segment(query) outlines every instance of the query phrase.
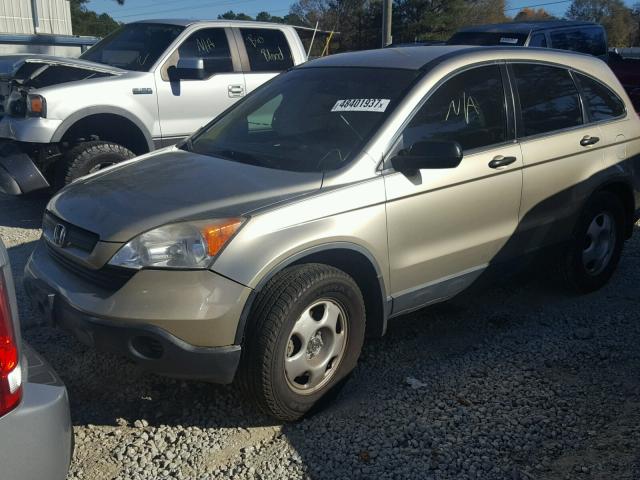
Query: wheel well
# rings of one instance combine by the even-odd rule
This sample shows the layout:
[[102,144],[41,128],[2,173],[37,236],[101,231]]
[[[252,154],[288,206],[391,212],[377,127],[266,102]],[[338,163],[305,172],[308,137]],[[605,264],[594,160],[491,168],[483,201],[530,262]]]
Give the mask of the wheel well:
[[332,266],[343,271],[352,277],[358,285],[364,298],[367,319],[366,328],[366,336],[381,337],[385,331],[386,324],[383,293],[381,281],[373,264],[364,254],[350,249],[332,249],[313,253],[298,260],[292,264],[297,265],[309,263],[320,263]]
[[627,238],[631,237],[633,232],[635,209],[634,199],[631,187],[623,182],[615,182],[604,186],[601,190],[614,194],[622,201],[625,211],[625,218],[626,222],[625,227],[625,233]]
[[148,152],[149,148],[146,137],[140,129],[135,123],[128,119],[119,115],[118,114],[96,114],[85,117],[78,121],[70,127],[61,139],[62,143],[76,144],[80,141],[88,141],[96,137],[100,140],[112,142],[118,144],[127,148],[137,155],[140,155]]

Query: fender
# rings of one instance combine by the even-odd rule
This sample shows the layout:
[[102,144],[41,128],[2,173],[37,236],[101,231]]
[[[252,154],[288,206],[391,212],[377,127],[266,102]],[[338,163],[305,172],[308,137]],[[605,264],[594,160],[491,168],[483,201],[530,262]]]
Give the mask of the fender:
[[350,250],[363,255],[371,264],[375,270],[380,289],[383,304],[382,333],[386,332],[387,322],[390,315],[392,304],[392,300],[387,295],[382,272],[374,256],[365,248],[357,244],[349,242],[331,242],[314,246],[299,252],[287,258],[279,263],[263,276],[249,296],[245,304],[240,317],[235,338],[235,344],[240,345],[243,339],[246,325],[253,303],[255,299],[264,286],[276,275],[287,267],[305,258],[316,254],[333,250]]
[[111,114],[120,116],[129,120],[137,126],[144,135],[149,151],[154,151],[155,147],[151,133],[140,119],[127,110],[112,106],[92,106],[94,107],[85,108],[68,116],[56,130],[50,142],[55,143],[60,142],[66,132],[79,121],[87,117],[98,114]]

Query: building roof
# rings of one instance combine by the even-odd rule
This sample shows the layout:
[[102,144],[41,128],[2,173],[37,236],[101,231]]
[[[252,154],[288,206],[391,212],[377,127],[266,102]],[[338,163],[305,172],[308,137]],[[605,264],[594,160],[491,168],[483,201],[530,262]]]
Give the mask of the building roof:
[[580,21],[556,20],[550,20],[548,21],[511,22],[473,26],[462,28],[457,32],[476,32],[499,33],[518,33],[527,34],[534,31],[544,30],[554,28],[585,26],[593,26],[597,23]]

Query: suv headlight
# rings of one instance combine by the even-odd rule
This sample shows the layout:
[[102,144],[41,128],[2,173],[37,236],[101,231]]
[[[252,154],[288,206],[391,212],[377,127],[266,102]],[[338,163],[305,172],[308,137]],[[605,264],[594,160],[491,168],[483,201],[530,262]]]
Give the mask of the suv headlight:
[[247,219],[241,218],[229,218],[203,222],[189,222],[166,225],[142,234],[127,243],[114,255],[109,264],[115,266],[136,269],[141,269],[147,267],[174,269],[204,269],[209,267],[213,260],[237,232]]

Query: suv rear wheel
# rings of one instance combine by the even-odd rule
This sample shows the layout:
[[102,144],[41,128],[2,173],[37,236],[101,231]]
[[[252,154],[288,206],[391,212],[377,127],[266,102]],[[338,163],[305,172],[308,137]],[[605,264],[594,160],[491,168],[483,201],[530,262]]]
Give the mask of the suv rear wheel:
[[135,157],[134,153],[128,149],[120,145],[114,143],[101,141],[93,141],[80,143],[65,154],[61,162],[57,167],[54,188],[58,190],[76,179],[107,167]]
[[582,293],[593,292],[606,284],[614,273],[620,258],[624,241],[625,210],[622,203],[618,197],[608,192],[598,192],[590,200],[581,214],[566,256],[561,266],[567,283],[575,290]]
[[300,418],[322,397],[338,385],[355,367],[363,344],[365,329],[365,308],[361,292],[353,279],[341,270],[323,264],[308,264],[288,268],[269,282],[256,300],[246,332],[239,374],[240,388],[266,413],[284,421],[292,421]]

